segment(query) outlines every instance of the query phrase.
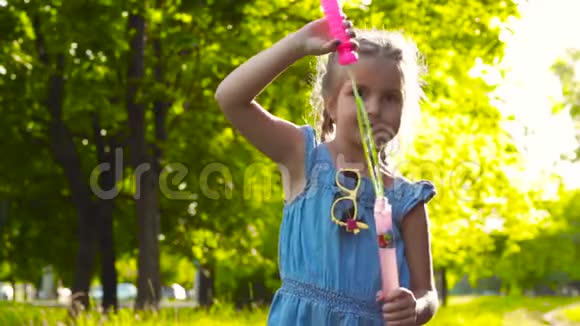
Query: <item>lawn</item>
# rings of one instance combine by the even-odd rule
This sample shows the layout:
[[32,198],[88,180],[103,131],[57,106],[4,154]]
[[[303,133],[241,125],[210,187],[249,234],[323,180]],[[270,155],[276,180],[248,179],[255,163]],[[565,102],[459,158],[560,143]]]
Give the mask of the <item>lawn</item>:
[[438,326],[449,325],[470,325],[474,326],[485,325],[510,325],[525,326],[546,325],[542,320],[543,314],[556,308],[576,302],[580,302],[580,298],[560,297],[520,297],[510,296],[506,297],[490,296],[485,296],[481,297],[457,297],[451,298],[448,307],[441,308],[434,319],[428,325]]
[[[580,298],[538,297],[534,298],[522,297],[507,297],[486,296],[482,297],[452,297],[448,307],[441,308],[433,321],[428,325],[512,325],[525,326],[544,325],[541,319],[543,314],[560,306],[564,306],[576,302],[580,302]],[[80,326],[107,325],[149,325],[153,326],[174,325],[181,325],[185,326],[194,325],[265,325],[267,316],[267,309],[238,312],[229,306],[216,306],[209,311],[189,309],[163,309],[157,314],[137,315],[128,309],[123,309],[116,315],[106,319],[95,313],[84,315],[76,324]],[[48,325],[63,326],[67,325],[67,311],[62,308],[43,308],[20,304],[0,303],[0,325]],[[576,307],[565,311],[566,319],[579,321],[580,310]]]
[[[118,314],[105,317],[95,312],[83,315],[77,322],[75,326],[136,325],[156,326],[175,325],[181,325],[185,326],[194,325],[256,325],[265,324],[267,313],[267,309],[257,309],[250,311],[239,312],[229,306],[214,306],[210,311],[188,308],[165,308],[157,313],[144,313],[136,314],[130,309],[121,309]],[[0,326],[22,325],[63,326],[72,324],[68,318],[67,310],[63,308],[50,308],[38,307],[22,304],[8,304],[0,302]]]

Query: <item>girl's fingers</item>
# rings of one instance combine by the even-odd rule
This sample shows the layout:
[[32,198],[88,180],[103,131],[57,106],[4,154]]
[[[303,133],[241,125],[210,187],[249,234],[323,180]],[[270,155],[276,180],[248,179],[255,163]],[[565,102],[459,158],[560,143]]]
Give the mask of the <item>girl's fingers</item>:
[[387,322],[385,325],[390,326],[403,326],[416,325],[416,318],[412,317],[410,317],[404,320]]
[[384,299],[384,295],[383,297],[382,291],[378,291],[376,294],[376,300],[377,302],[385,300]]
[[351,38],[356,38],[356,33],[353,29],[349,29],[347,32],[347,33],[350,37]]
[[338,39],[329,41],[322,45],[322,49],[321,47],[322,53],[326,53],[336,51],[337,48],[340,43],[340,40],[336,40]]
[[334,40],[330,42],[330,46],[331,50],[336,50],[336,49],[341,43],[341,41],[337,39],[335,40]]
[[407,310],[402,310],[389,313],[383,313],[383,318],[388,321],[393,322],[398,321],[402,321],[414,317],[414,311],[413,311],[409,309],[405,309]]
[[383,313],[390,313],[399,311],[404,310],[411,305],[410,304],[407,300],[398,300],[394,302],[390,302],[383,305],[382,308]]
[[351,29],[353,26],[353,25],[352,21],[348,20],[344,20],[343,22],[343,26],[347,29]]
[[355,52],[359,50],[359,44],[356,40],[352,39],[351,41],[350,39],[350,43],[353,51],[355,51]]

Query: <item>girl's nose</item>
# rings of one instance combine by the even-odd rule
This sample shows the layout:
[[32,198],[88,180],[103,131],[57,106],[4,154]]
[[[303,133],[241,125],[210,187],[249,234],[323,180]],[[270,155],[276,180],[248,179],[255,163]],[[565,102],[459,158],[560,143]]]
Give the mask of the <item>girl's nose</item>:
[[379,112],[379,106],[377,102],[378,101],[370,100],[365,103],[366,107],[367,113],[369,116],[369,117],[374,116],[378,116]]

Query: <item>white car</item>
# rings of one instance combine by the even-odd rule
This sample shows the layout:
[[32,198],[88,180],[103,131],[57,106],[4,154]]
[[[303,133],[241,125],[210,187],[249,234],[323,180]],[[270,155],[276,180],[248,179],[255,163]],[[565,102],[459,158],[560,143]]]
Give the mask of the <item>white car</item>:
[[7,283],[0,282],[0,301],[5,300],[9,300],[7,301],[13,300],[14,292],[13,288],[12,288],[11,284]]
[[[119,283],[117,286],[117,300],[122,301],[132,300],[136,298],[137,294],[137,290],[136,286],[130,283]],[[90,293],[90,297],[96,300],[101,300],[103,295],[102,286],[99,285],[91,288]]]

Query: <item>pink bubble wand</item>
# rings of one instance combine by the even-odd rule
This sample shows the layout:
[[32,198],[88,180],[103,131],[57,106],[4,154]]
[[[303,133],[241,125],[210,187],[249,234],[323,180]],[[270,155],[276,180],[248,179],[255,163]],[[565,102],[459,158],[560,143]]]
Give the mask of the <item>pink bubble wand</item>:
[[[357,106],[357,118],[369,173],[374,186],[376,196],[374,210],[374,214],[378,245],[378,257],[381,269],[382,291],[384,297],[399,287],[399,282],[394,235],[392,224],[392,211],[390,203],[384,193],[384,188],[381,174],[379,168],[377,151],[364,102],[358,92],[354,75],[351,70],[347,69],[351,79]],[[321,4],[329,25],[332,36],[341,41],[337,49],[339,65],[349,65],[358,62],[358,55],[353,49],[350,39],[343,24],[344,15],[337,0],[321,0]]]
[[358,61],[358,55],[353,49],[352,44],[344,26],[343,25],[343,17],[345,16],[337,0],[321,0],[321,4],[328,23],[331,34],[342,43],[337,46],[338,60],[341,65],[349,65]]

